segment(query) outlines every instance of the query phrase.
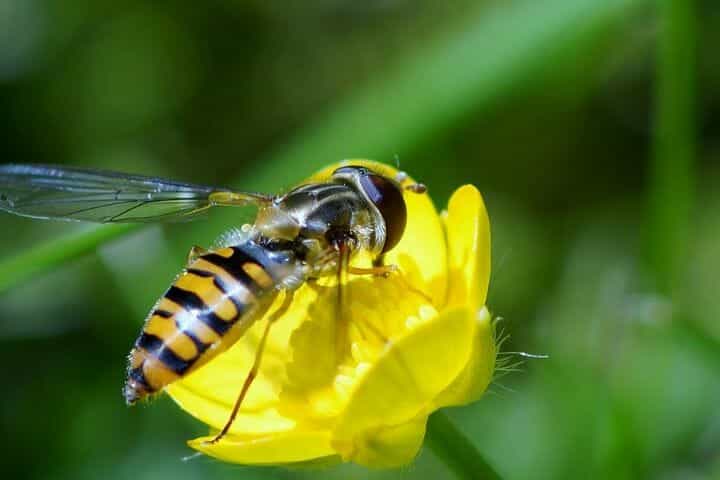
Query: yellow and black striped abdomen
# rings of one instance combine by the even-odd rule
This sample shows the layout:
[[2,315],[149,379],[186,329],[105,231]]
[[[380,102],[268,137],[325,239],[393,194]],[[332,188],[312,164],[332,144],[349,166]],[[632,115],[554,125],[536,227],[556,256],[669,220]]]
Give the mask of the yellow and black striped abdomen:
[[130,403],[155,392],[192,371],[229,346],[250,326],[259,308],[267,304],[267,300],[275,290],[276,280],[268,272],[268,260],[256,248],[238,246],[218,249],[201,256],[192,262],[188,266],[158,302],[146,321],[130,355],[127,380],[124,391],[126,401]]

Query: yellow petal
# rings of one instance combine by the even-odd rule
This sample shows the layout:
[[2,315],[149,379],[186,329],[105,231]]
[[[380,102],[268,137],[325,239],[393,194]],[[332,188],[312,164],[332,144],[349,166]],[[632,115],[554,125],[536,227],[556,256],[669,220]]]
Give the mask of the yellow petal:
[[[387,254],[385,263],[399,265],[413,287],[421,290],[433,299],[433,305],[443,305],[445,299],[447,279],[446,273],[447,265],[445,235],[440,218],[428,194],[419,194],[407,192],[404,195],[408,215],[406,229],[401,241]],[[391,166],[368,160],[352,159],[329,166],[308,179],[308,182],[328,180],[334,170],[344,165],[352,165],[363,166],[390,178],[394,178],[399,171]],[[412,183],[413,179],[407,179],[404,184]]]
[[432,410],[434,399],[459,373],[468,363],[475,320],[465,308],[453,308],[414,328],[406,335],[391,345],[358,381],[346,407],[339,419],[333,434],[332,445],[345,457],[362,457],[361,449],[368,444],[368,435],[380,431],[388,425],[402,425]]
[[289,432],[258,437],[245,438],[233,436],[225,437],[222,441],[215,444],[204,443],[212,439],[212,437],[201,437],[188,442],[189,446],[205,454],[224,461],[249,465],[291,464],[322,459],[326,460],[330,457],[335,457],[336,453],[330,445],[330,436],[328,431],[291,431]]
[[485,304],[490,276],[490,228],[488,215],[480,192],[473,185],[465,185],[457,190],[450,199],[445,223],[447,234],[449,279],[448,292],[448,305],[467,305],[475,311]]
[[471,354],[465,367],[455,380],[434,400],[437,408],[446,406],[463,405],[478,399],[483,394],[493,377],[497,350],[495,340],[494,329],[490,313],[483,306],[476,316],[475,324],[473,329]]
[[342,459],[373,468],[394,468],[409,464],[418,454],[423,442],[427,420],[427,415],[422,415],[408,422],[394,426],[387,426],[358,435],[354,440],[356,447]]
[[449,305],[467,305],[475,315],[472,332],[472,349],[467,364],[461,373],[453,382],[435,401],[437,407],[465,404],[477,399],[485,390],[492,379],[495,366],[496,350],[494,331],[491,316],[484,304],[486,299],[490,275],[490,229],[488,216],[481,194],[474,186],[466,185],[457,190],[451,197],[445,222],[448,240],[449,264]]

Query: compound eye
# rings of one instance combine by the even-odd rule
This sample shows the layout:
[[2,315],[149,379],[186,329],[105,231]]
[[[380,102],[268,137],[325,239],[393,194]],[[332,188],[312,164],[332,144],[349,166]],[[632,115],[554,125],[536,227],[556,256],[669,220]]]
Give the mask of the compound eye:
[[407,212],[405,203],[402,192],[398,186],[390,180],[382,176],[373,174],[360,176],[360,184],[368,197],[378,209],[384,220],[386,228],[386,238],[382,253],[389,251],[400,241],[404,232],[407,220]]

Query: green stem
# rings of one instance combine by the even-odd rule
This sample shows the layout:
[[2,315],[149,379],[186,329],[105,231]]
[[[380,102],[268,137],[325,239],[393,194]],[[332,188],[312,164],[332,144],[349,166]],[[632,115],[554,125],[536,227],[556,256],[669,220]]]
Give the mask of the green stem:
[[651,164],[649,200],[649,227],[647,240],[650,270],[656,281],[658,290],[665,294],[672,294],[679,280],[680,271],[688,250],[694,179],[695,137],[694,107],[695,99],[695,60],[696,16],[694,0],[658,0],[660,31],[658,51],[654,156]]
[[426,443],[436,456],[441,459],[456,476],[460,479],[484,480],[501,479],[500,475],[490,465],[467,437],[459,430],[448,416],[443,411],[437,411],[429,419],[427,427]]

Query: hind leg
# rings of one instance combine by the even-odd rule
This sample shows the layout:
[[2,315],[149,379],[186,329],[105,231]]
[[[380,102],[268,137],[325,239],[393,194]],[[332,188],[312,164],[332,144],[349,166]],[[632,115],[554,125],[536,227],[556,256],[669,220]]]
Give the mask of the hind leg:
[[291,292],[285,291],[285,297],[282,304],[268,319],[264,330],[256,351],[254,360],[250,370],[247,375],[232,410],[229,418],[220,432],[211,440],[205,443],[210,444],[214,444],[220,441],[228,432],[235,420],[242,403],[259,371],[264,350],[271,326],[287,311],[292,301],[293,295]]

